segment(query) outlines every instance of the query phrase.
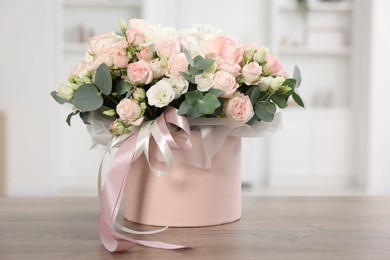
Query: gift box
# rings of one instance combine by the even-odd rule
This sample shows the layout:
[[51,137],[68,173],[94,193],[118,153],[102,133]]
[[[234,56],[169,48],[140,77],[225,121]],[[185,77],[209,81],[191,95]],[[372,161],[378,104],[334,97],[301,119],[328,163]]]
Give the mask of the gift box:
[[[191,131],[191,138],[192,148],[188,150],[172,150],[174,163],[173,167],[166,176],[157,176],[151,173],[148,163],[144,155],[133,162],[127,177],[124,192],[124,217],[133,222],[149,225],[160,226],[191,227],[216,225],[237,221],[241,215],[241,138],[232,136],[226,138],[220,150],[211,160],[209,167],[199,167],[198,162],[206,158],[200,131]],[[150,146],[150,153],[157,156],[159,152],[155,143]],[[156,168],[163,168],[165,164],[157,159],[152,162]]]

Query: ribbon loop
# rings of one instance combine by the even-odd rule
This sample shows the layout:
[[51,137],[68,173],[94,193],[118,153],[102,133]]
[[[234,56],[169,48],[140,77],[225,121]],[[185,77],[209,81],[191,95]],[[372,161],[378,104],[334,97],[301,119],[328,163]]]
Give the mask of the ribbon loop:
[[[173,108],[168,108],[157,120],[145,122],[140,129],[136,129],[132,135],[126,136],[127,139],[111,141],[105,154],[116,145],[121,144],[117,152],[112,163],[103,188],[101,191],[101,177],[102,163],[99,169],[99,195],[101,206],[99,221],[99,233],[102,243],[108,251],[113,252],[128,250],[138,244],[145,246],[166,249],[174,249],[185,248],[185,246],[167,244],[156,241],[150,241],[136,240],[129,237],[116,231],[115,227],[121,231],[134,234],[150,234],[160,232],[166,229],[167,227],[153,231],[144,232],[134,231],[116,223],[117,216],[122,196],[127,174],[131,173],[131,162],[135,160],[144,153],[152,173],[158,176],[162,176],[168,173],[173,166],[173,157],[171,149],[189,149],[191,146],[189,125],[187,119],[177,115],[177,110]],[[153,137],[168,166],[168,171],[159,170],[151,165],[149,149],[151,136]],[[169,131],[169,124],[173,124],[186,133],[187,137],[183,145],[177,143]]]

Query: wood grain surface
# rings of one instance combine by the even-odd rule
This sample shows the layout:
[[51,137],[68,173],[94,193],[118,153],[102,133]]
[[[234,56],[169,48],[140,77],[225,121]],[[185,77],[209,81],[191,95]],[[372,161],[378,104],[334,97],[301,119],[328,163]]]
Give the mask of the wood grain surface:
[[[0,198],[0,260],[17,259],[209,259],[357,259],[390,259],[390,197],[243,197],[242,219],[234,223],[212,227],[196,228],[171,228],[160,234],[137,237],[146,240],[158,240],[169,243],[183,244],[191,247],[190,249],[170,250],[153,249],[137,246],[128,252],[111,254],[102,247],[98,234],[97,223],[99,204],[97,198],[63,198],[17,199]],[[145,230],[151,227],[138,227]],[[135,224],[125,223],[131,226]]]

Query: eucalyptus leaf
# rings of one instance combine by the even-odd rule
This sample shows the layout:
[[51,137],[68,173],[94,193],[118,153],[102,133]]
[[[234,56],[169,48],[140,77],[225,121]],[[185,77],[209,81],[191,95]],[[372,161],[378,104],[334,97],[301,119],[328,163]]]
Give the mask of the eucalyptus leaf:
[[96,87],[94,85],[90,84],[85,84],[75,91],[73,101],[74,106],[82,111],[86,112],[91,111],[97,110],[99,108],[103,105],[103,98]]
[[132,85],[127,82],[123,80],[121,80],[117,83],[116,87],[116,91],[118,95],[124,95],[124,94],[129,92],[132,88]]
[[85,125],[90,125],[89,120],[89,113],[91,112],[80,112],[79,115]]
[[303,102],[301,98],[297,93],[293,92],[292,95],[293,98],[296,103],[300,106],[304,108],[305,108],[304,102]]
[[218,99],[215,95],[208,93],[204,95],[204,97],[199,102],[199,112],[203,114],[208,115],[214,113],[215,110],[221,105]]
[[282,109],[287,107],[287,105],[288,105],[285,97],[283,96],[277,95],[273,95],[271,98],[271,99],[278,107]]
[[187,115],[192,118],[197,118],[203,116],[203,114],[199,111],[198,106],[191,106],[187,101],[183,101],[180,106],[178,112],[179,115]]
[[250,96],[251,103],[254,104],[258,101],[260,94],[260,88],[258,87],[256,87],[252,89]]
[[50,94],[56,102],[62,105],[62,104],[66,103],[70,102],[69,101],[62,98],[58,96],[56,91],[52,91]]
[[213,95],[218,97],[224,93],[224,91],[219,89],[212,88],[207,92]]
[[98,68],[96,72],[95,79],[95,83],[99,90],[100,89],[101,90],[103,94],[108,95],[111,93],[112,89],[112,80],[110,72],[110,70],[106,64],[104,63],[102,63]]
[[76,115],[81,111],[77,110],[72,112],[67,116],[66,121],[66,122],[70,127],[71,125],[71,118],[75,115]]
[[191,67],[194,67],[194,62],[192,58],[191,57],[190,53],[186,50],[184,50],[184,53],[188,62]]
[[299,87],[301,84],[301,75],[299,67],[296,64],[294,67],[293,77],[296,81],[295,86],[295,88],[299,88]]
[[207,69],[214,64],[215,61],[210,59],[203,59],[195,62],[195,66],[194,67],[198,70],[202,70],[202,71]]
[[186,101],[191,105],[197,105],[199,102],[203,97],[203,93],[197,90],[196,90],[194,91],[190,91],[185,94],[185,101]]
[[[274,113],[276,112],[276,108],[275,104],[274,104],[270,102],[260,102],[255,105],[255,112],[257,117],[263,121],[267,122],[271,122],[274,118]],[[275,106],[275,108],[271,105],[272,104]]]
[[196,81],[188,74],[182,71],[180,71],[179,74],[185,79],[194,84],[196,84]]

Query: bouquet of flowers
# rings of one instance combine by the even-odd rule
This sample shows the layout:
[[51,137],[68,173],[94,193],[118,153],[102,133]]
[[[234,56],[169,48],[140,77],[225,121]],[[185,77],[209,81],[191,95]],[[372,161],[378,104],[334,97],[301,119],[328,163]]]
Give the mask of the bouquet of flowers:
[[[102,125],[103,132],[109,136],[110,142],[104,142],[108,150],[120,144],[107,176],[103,189],[99,188],[101,205],[99,221],[99,235],[106,249],[113,252],[130,249],[134,244],[177,250],[180,246],[129,238],[122,232],[135,233],[115,222],[123,192],[126,198],[124,214],[127,219],[151,225],[207,226],[235,221],[241,217],[241,200],[240,163],[241,136],[248,135],[242,128],[253,130],[258,125],[261,133],[276,128],[270,122],[277,122],[275,115],[278,110],[288,106],[290,96],[300,106],[305,107],[297,91],[301,81],[298,66],[294,70],[293,77],[288,77],[279,60],[264,47],[254,48],[239,44],[236,40],[209,26],[196,25],[190,29],[179,31],[174,29],[151,24],[142,20],[132,19],[128,26],[121,20],[120,34],[112,33],[92,37],[88,42],[89,48],[84,58],[72,71],[67,84],[62,85],[50,94],[59,104],[70,103],[75,107],[66,120],[70,126],[72,116],[79,115],[85,124]],[[162,163],[167,165],[168,171],[159,169]],[[170,171],[169,175],[162,179],[157,176],[165,175]],[[190,126],[195,126],[195,131],[190,131]],[[178,163],[173,166],[173,156]],[[140,174],[128,174],[130,170]],[[178,180],[187,182],[177,184]]]
[[304,105],[297,91],[301,81],[298,67],[295,67],[293,78],[289,78],[280,61],[264,47],[253,48],[240,44],[232,38],[209,26],[196,25],[189,29],[181,31],[166,27],[150,24],[145,20],[131,19],[128,26],[121,20],[121,34],[111,33],[90,38],[88,42],[89,48],[84,58],[72,71],[67,84],[61,85],[59,89],[50,94],[60,104],[73,103],[74,109],[67,119],[69,125],[72,116],[78,114],[87,125],[89,112],[98,111],[113,119],[109,132],[116,137],[130,132],[132,126],[138,126],[147,121],[156,119],[169,106],[177,108],[180,115],[196,118],[202,117],[229,118],[241,123],[252,124],[258,121],[271,122],[277,109],[287,107],[290,95],[297,104],[303,107]]

